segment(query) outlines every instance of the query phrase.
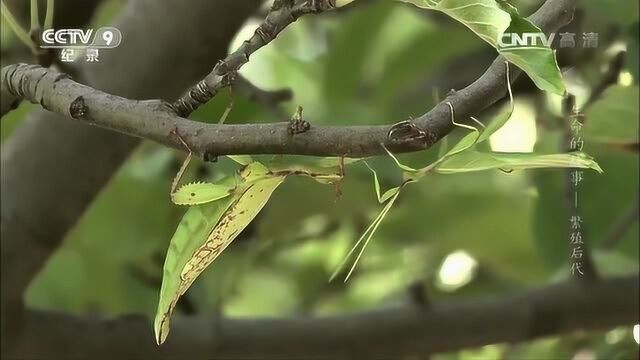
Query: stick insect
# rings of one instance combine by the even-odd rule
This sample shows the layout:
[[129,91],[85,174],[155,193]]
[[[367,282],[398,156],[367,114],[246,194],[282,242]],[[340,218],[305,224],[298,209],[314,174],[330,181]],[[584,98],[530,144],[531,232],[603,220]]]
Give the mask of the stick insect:
[[192,152],[184,140],[178,134],[178,137],[189,153],[172,182],[170,196],[172,203],[189,207],[178,226],[170,242],[163,269],[163,278],[154,326],[156,340],[159,345],[166,340],[170,327],[170,318],[178,300],[189,288],[195,280],[229,245],[256,216],[265,205],[273,193],[288,176],[297,175],[309,177],[323,184],[338,184],[344,175],[342,160],[338,158],[327,158],[320,162],[320,166],[293,165],[275,161],[267,166],[247,156],[228,156],[242,166],[237,172],[215,183],[205,182],[194,182],[178,187],[180,180],[192,158]]
[[505,61],[507,89],[510,101],[510,109],[505,113],[500,115],[486,126],[473,117],[469,118],[483,130],[472,126],[456,122],[455,117],[454,107],[450,102],[446,102],[451,114],[451,121],[454,126],[466,129],[471,131],[450,149],[447,150],[446,136],[441,146],[437,161],[418,170],[403,164],[382,143],[381,146],[394,161],[397,166],[403,171],[404,179],[400,185],[381,194],[379,181],[376,172],[364,161],[373,174],[374,186],[379,203],[385,205],[371,224],[357,241],[332,275],[330,281],[334,279],[340,273],[356,250],[362,244],[358,253],[344,279],[345,283],[349,278],[355,269],[358,262],[376,230],[395,202],[405,186],[418,181],[427,174],[433,172],[444,174],[451,174],[492,169],[496,169],[509,173],[514,170],[536,168],[563,167],[590,168],[600,173],[603,171],[594,160],[585,153],[579,152],[560,154],[513,153],[487,152],[476,150],[476,145],[486,140],[509,120],[514,108],[514,103],[510,83],[509,63]]

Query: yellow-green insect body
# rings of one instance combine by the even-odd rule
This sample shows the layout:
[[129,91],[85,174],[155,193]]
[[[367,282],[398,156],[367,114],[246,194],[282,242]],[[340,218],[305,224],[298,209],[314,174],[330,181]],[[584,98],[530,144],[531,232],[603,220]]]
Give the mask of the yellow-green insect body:
[[198,275],[208,266],[255,217],[265,205],[275,190],[284,180],[284,176],[270,178],[247,185],[241,195],[231,203],[227,209],[222,215],[212,231],[207,238],[206,242],[196,249],[192,257],[184,266],[180,275],[181,282],[180,291],[182,295],[190,286]]
[[176,203],[190,206],[172,237],[163,270],[163,279],[158,307],[154,324],[157,344],[164,343],[169,332],[170,318],[178,300],[187,290],[201,273],[213,262],[256,216],[260,212],[279,185],[290,175],[301,175],[311,177],[322,183],[335,183],[341,179],[341,175],[336,167],[324,167],[313,169],[297,166],[281,166],[269,168],[246,157],[233,157],[235,161],[241,162],[244,166],[238,173],[215,184],[202,182],[187,184],[175,190],[178,181],[190,159],[188,156],[172,185],[171,199]]
[[191,254],[193,254],[200,244],[186,240],[200,238],[206,238],[211,230],[209,223],[222,213],[230,200],[225,199],[225,201],[216,202],[190,207],[183,217],[171,240],[163,268],[163,279],[157,313],[155,319],[154,326],[157,344],[164,342],[169,331],[169,323],[170,317],[181,293],[182,282],[178,280],[186,262]]

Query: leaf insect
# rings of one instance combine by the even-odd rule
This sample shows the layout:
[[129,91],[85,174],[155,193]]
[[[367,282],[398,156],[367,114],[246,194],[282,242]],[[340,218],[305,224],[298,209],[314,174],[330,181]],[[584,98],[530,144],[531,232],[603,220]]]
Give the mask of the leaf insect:
[[[374,175],[374,187],[380,204],[384,204],[383,208],[341,262],[330,278],[329,282],[340,274],[357,248],[362,245],[344,279],[345,283],[353,273],[358,262],[376,230],[395,202],[403,188],[408,184],[419,181],[423,176],[431,172],[450,174],[493,169],[498,169],[504,172],[510,172],[514,170],[547,167],[574,167],[589,168],[602,172],[597,163],[588,155],[580,152],[560,154],[511,153],[489,152],[482,152],[476,149],[476,144],[486,140],[506,123],[513,113],[514,103],[510,83],[509,63],[505,61],[507,89],[510,101],[510,107],[508,111],[500,115],[486,126],[473,117],[469,118],[483,129],[479,131],[476,127],[456,122],[454,108],[450,102],[446,103],[450,110],[452,125],[472,131],[449,150],[446,149],[447,145],[445,138],[439,151],[438,160],[423,168],[416,169],[403,164],[381,143],[382,147],[404,173],[404,180],[401,185],[390,189],[381,195],[380,186],[376,172],[365,162]],[[391,129],[408,129],[415,133],[414,124],[403,122]]]
[[190,206],[178,226],[170,242],[163,268],[163,278],[154,325],[156,341],[159,345],[165,341],[169,332],[171,315],[180,297],[186,292],[196,279],[229,245],[256,216],[266,204],[273,193],[288,176],[295,175],[310,177],[323,184],[338,184],[343,177],[339,159],[326,158],[317,166],[271,162],[268,167],[246,155],[227,156],[242,166],[237,172],[215,183],[205,182],[192,182],[178,188],[178,184],[192,157],[192,152],[184,140],[178,137],[189,153],[175,177],[171,186],[170,199],[174,204]]

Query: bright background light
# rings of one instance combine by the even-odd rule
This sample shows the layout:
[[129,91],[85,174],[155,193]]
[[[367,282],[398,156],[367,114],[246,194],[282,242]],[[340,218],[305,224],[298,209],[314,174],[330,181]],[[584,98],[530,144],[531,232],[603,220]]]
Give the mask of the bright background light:
[[492,135],[489,140],[492,151],[503,152],[532,152],[536,141],[536,132],[535,113],[532,102],[525,100],[515,100],[514,110],[512,115],[505,125]]
[[461,287],[470,282],[477,266],[477,261],[468,254],[467,252],[459,250],[448,255],[442,264],[438,274],[437,285],[440,289],[447,291],[452,291]]
[[634,80],[633,76],[629,71],[625,70],[619,74],[618,83],[622,86],[628,87],[629,86],[633,85]]

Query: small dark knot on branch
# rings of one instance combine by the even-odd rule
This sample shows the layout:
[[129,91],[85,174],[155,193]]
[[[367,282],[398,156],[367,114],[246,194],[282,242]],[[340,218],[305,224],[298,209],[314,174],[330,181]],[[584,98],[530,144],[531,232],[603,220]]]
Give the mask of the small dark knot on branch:
[[415,144],[421,146],[426,146],[428,142],[428,137],[426,132],[415,125],[412,120],[405,120],[391,126],[387,134],[387,140],[390,144],[399,145]]
[[69,112],[71,117],[75,119],[79,119],[83,117],[87,114],[88,110],[88,106],[87,106],[83,97],[84,96],[79,96],[73,101],[72,101],[69,107]]
[[303,119],[302,112],[303,114],[303,108],[300,106],[298,106],[295,113],[290,119],[289,124],[288,131],[289,135],[293,135],[303,133],[309,130],[311,126],[309,122]]

